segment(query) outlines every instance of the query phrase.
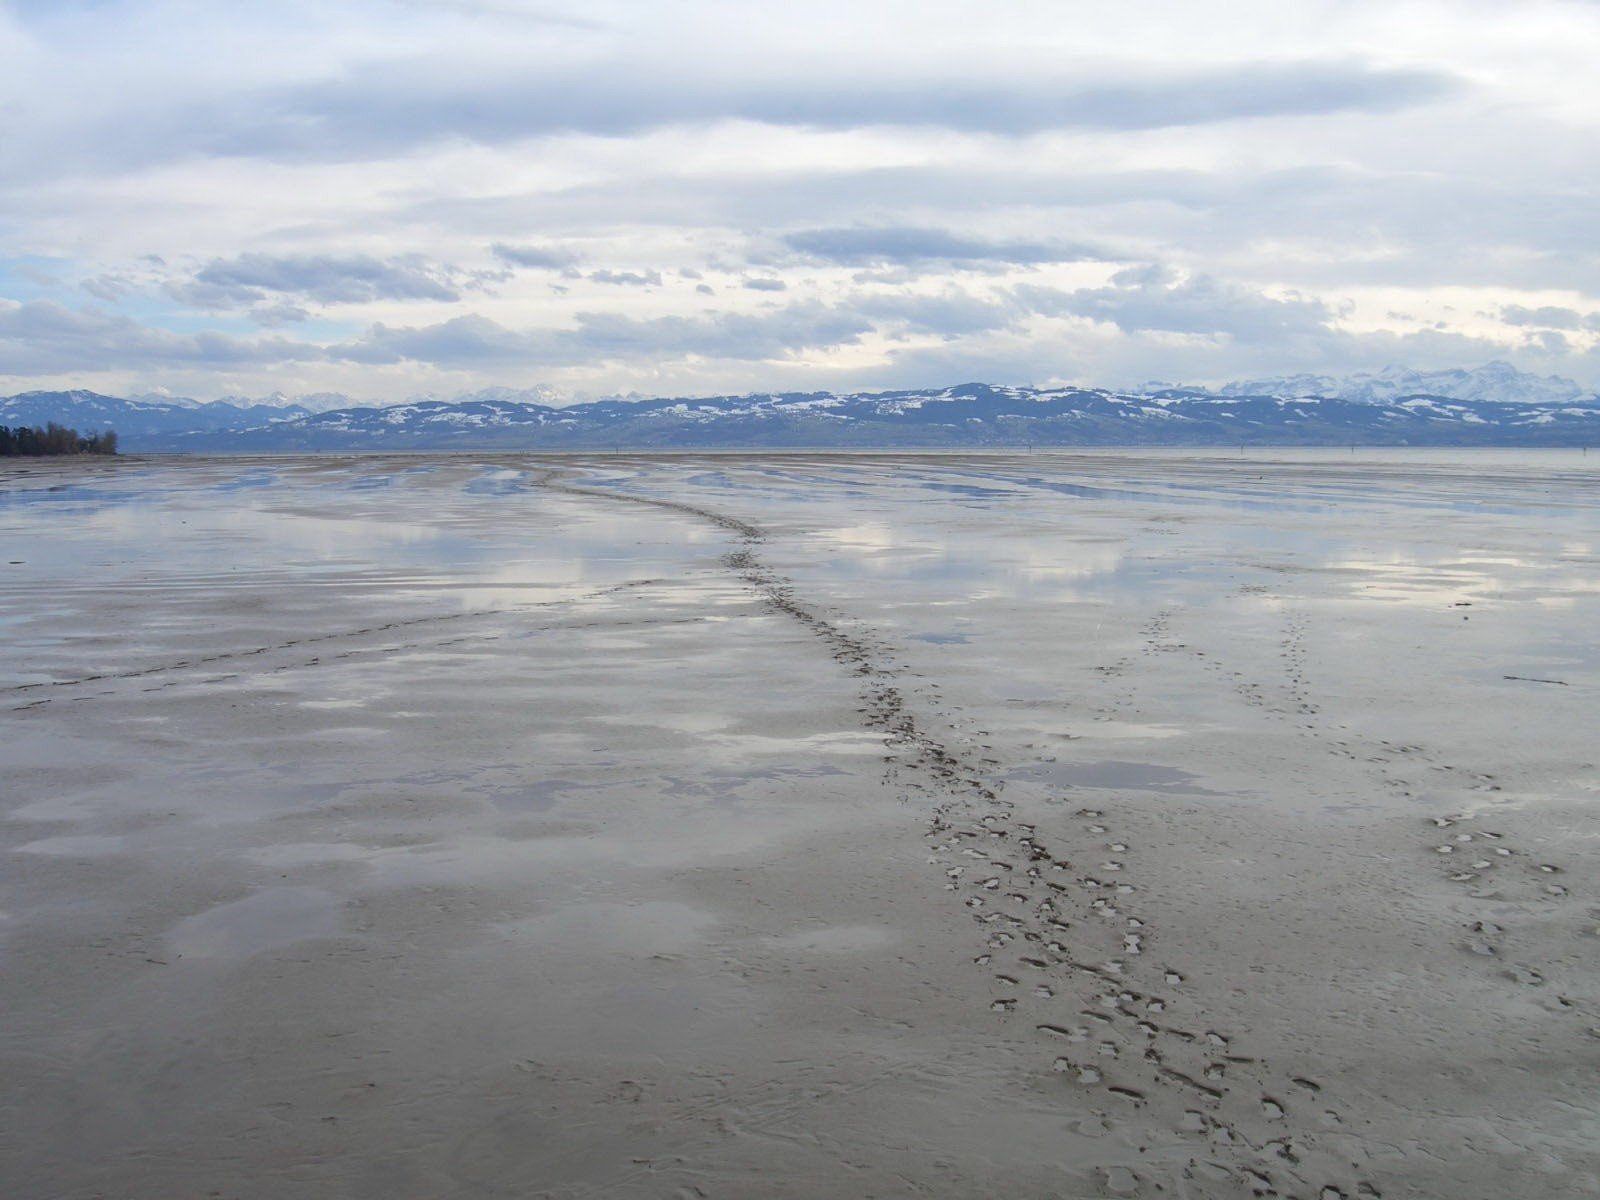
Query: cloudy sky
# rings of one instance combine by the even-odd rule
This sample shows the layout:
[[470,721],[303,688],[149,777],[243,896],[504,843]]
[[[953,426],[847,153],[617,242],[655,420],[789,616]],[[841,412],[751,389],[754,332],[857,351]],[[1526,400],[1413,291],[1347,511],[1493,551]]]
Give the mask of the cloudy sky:
[[1291,372],[1476,365],[1496,357],[1600,387],[1600,10],[1595,0],[1178,2],[762,0],[323,0],[249,4],[178,0],[0,0],[0,392],[63,386],[200,396],[338,391],[372,399],[539,383],[576,395],[1002,383],[1208,381]]

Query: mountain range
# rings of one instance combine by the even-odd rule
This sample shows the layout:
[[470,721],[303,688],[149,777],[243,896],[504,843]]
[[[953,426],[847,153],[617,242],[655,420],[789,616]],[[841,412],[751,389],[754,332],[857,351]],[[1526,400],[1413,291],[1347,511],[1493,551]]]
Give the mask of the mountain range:
[[1216,394],[1227,396],[1264,395],[1303,397],[1314,396],[1380,403],[1421,395],[1496,402],[1558,404],[1591,401],[1596,397],[1572,380],[1523,372],[1504,362],[1493,362],[1474,369],[1453,369],[1422,372],[1394,365],[1376,373],[1360,373],[1341,378],[1322,375],[1300,375],[1233,382],[1216,389]]
[[386,406],[350,403],[338,396],[202,402],[159,396],[117,398],[86,391],[32,392],[0,399],[0,425],[63,423],[86,433],[114,427],[126,452],[222,453],[378,450],[687,448],[966,447],[1036,445],[1600,445],[1600,398],[1569,381],[1535,376],[1495,363],[1473,370],[1418,373],[1401,368],[1341,379],[1307,375],[1239,382],[1208,388],[1154,384],[1126,391],[1084,387],[1011,387],[972,383],[946,388],[863,393],[777,393],[686,399],[614,398],[564,405],[547,389],[490,389],[448,400],[428,397]]

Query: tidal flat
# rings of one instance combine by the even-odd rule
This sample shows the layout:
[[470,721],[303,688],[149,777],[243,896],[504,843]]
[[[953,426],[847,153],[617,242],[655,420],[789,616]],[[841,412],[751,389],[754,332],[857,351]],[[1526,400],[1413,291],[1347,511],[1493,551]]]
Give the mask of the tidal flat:
[[0,477],[0,737],[0,1194],[16,1199],[684,1197],[1590,1197],[1600,1193],[1600,459],[1571,451],[1251,451],[1244,453],[489,455],[140,460],[9,465]]

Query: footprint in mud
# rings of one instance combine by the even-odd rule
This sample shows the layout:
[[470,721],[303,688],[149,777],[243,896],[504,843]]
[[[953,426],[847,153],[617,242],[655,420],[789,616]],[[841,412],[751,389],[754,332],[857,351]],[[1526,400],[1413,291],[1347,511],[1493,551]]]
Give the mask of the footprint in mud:
[[[985,867],[973,873],[941,861],[945,880],[955,885],[985,931],[986,947],[974,962],[989,969],[996,992],[989,1002],[992,1011],[1008,1015],[1031,1003],[1040,1012],[1063,1001],[1083,1006],[1075,1019],[1034,1023],[1036,1034],[1071,1052],[1043,1059],[1068,1080],[1143,1109],[1150,1095],[1181,1085],[1195,1103],[1223,1106],[1230,1086],[1243,1098],[1265,1089],[1314,1091],[1321,1085],[1285,1079],[1269,1083],[1256,1061],[1232,1052],[1231,1037],[1216,1029],[1198,1032],[1165,1027],[1155,1019],[1174,1005],[1173,997],[1148,995],[1151,985],[1179,988],[1186,980],[1174,966],[1145,965],[1151,932],[1142,918],[1120,908],[1136,887],[1117,881],[1127,870],[1128,842],[1113,839],[1101,808],[1081,808],[1075,815],[1105,855],[1091,875],[1079,874],[1058,847],[1053,854],[1037,827],[1014,819],[1004,810],[983,811],[938,771],[941,761],[931,757],[918,768],[931,773],[930,788],[953,793],[951,802],[928,832],[934,852]],[[1215,1164],[1236,1181],[1251,1169],[1261,1178],[1280,1175],[1286,1106],[1271,1095],[1263,1095],[1257,1115],[1238,1132],[1219,1123],[1197,1126],[1229,1164]],[[1277,1121],[1278,1142],[1271,1141],[1264,1121]],[[1296,1181],[1306,1199],[1317,1192]],[[1083,921],[1091,913],[1102,921]]]
[[1070,1027],[1046,1023],[1036,1026],[1037,1030],[1051,1037],[1062,1039],[1071,1042],[1082,1042],[1087,1040],[1089,1032],[1085,1026]]
[[1094,1066],[1076,1063],[1066,1057],[1059,1057],[1054,1060],[1054,1070],[1059,1073],[1073,1075],[1076,1082],[1090,1085],[1099,1084],[1103,1078],[1102,1072]]
[[1197,1110],[1185,1110],[1177,1125],[1178,1131],[1184,1133],[1204,1134],[1209,1129],[1210,1119],[1203,1113]]
[[[1478,899],[1505,900],[1514,896],[1519,877],[1549,880],[1564,870],[1556,863],[1529,861],[1525,876],[1503,871],[1515,861],[1527,861],[1516,848],[1502,844],[1506,836],[1500,831],[1474,827],[1472,831],[1453,834],[1450,841],[1433,846],[1434,853],[1473,855],[1448,874],[1449,881],[1475,885],[1467,894]],[[1495,921],[1480,920],[1469,923],[1463,949],[1476,957],[1494,960],[1501,958],[1504,927]],[[1504,977],[1526,986],[1541,986],[1546,982],[1543,972],[1528,963],[1516,963],[1501,971]],[[1427,818],[1434,829],[1450,829],[1467,822],[1476,822],[1477,813],[1453,813]],[[1568,894],[1566,886],[1552,881],[1543,883],[1537,898],[1557,901]],[[1477,775],[1478,780],[1492,780],[1493,776]]]
[[1471,953],[1484,957],[1493,957],[1499,955],[1499,949],[1494,940],[1504,932],[1503,927],[1493,922],[1479,920],[1470,923],[1467,927],[1471,935],[1467,942],[1467,948]]
[[1119,1166],[1099,1168],[1104,1189],[1111,1194],[1117,1196],[1130,1196],[1136,1194],[1140,1187],[1140,1177],[1131,1169]]

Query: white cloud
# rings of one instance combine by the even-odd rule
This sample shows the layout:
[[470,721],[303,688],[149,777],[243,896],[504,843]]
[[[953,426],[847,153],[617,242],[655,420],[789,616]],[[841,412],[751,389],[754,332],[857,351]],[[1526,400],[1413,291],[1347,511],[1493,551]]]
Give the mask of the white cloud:
[[1499,7],[1477,0],[1285,0],[1270,15],[1246,0],[1133,0],[1116,6],[1021,0],[982,12],[951,0],[781,7],[626,0],[344,0],[244,7],[213,0],[55,0],[0,8],[0,298],[0,378],[36,386],[85,378],[217,392],[297,386],[397,396],[430,387],[528,383],[532,372],[590,392],[1084,377],[1108,382],[1383,366],[1383,354],[1437,367],[1502,357],[1600,385],[1600,257],[1593,240],[1600,124],[1600,6],[1548,0]]

